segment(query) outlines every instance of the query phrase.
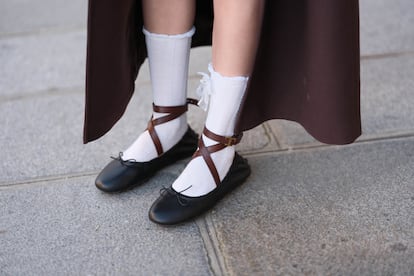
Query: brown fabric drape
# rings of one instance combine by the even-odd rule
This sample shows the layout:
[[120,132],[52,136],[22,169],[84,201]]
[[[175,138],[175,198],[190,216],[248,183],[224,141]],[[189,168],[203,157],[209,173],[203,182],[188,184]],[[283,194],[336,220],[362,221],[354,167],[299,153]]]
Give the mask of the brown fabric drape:
[[[255,65],[238,119],[237,130],[242,131],[252,128],[269,119],[286,119],[298,122],[313,136],[321,142],[332,144],[345,144],[353,142],[361,133],[360,112],[359,10],[358,0],[267,0],[260,42]],[[142,30],[141,0],[89,0],[86,82],[86,96],[84,138],[85,143],[96,140],[110,130],[123,114],[134,90],[134,83],[141,65],[147,56]],[[211,35],[213,18],[212,1],[198,0],[195,25],[197,30],[193,38],[192,46],[211,45]]]

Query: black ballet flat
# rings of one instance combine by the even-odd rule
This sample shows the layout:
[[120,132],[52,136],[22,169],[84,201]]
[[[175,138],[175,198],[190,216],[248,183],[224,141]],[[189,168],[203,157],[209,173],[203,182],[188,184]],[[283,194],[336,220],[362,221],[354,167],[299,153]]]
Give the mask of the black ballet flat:
[[[176,191],[171,187],[162,189],[159,197],[150,208],[149,215],[150,220],[156,223],[164,225],[171,225],[181,223],[197,216],[212,208],[215,204],[227,194],[243,183],[247,179],[251,172],[248,162],[236,152],[231,166],[227,174],[222,181],[216,182],[217,186],[214,190],[204,196],[196,197],[192,197],[186,196]],[[200,137],[199,151],[193,157],[201,156],[208,160],[206,164],[210,164],[211,159],[210,153],[220,150],[217,145],[205,147]],[[229,141],[220,148],[238,143],[239,138],[235,137],[225,137]],[[214,168],[209,167],[215,180],[217,180],[218,174],[213,163]],[[211,140],[213,135],[207,135]],[[200,150],[205,153],[198,154]],[[207,132],[205,128],[204,134]]]
[[111,161],[101,172],[97,177],[95,183],[97,188],[108,193],[122,191],[142,184],[160,170],[165,167],[174,163],[179,160],[190,157],[196,150],[198,137],[196,133],[189,127],[182,139],[171,149],[160,156],[148,162],[144,162],[124,161],[120,156]]
[[148,162],[137,162],[134,160],[122,160],[122,153],[108,164],[105,167],[96,178],[95,183],[96,187],[102,191],[110,193],[123,191],[142,184],[160,170],[165,167],[174,163],[179,160],[189,157],[196,151],[197,147],[198,135],[189,127],[181,140],[169,150],[164,152],[160,141],[154,127],[157,125],[170,121],[178,117],[188,110],[188,103],[195,104],[196,100],[188,99],[187,104],[182,106],[168,107],[153,106],[154,112],[165,113],[171,113],[166,116],[150,120],[147,128],[157,150],[158,157]]

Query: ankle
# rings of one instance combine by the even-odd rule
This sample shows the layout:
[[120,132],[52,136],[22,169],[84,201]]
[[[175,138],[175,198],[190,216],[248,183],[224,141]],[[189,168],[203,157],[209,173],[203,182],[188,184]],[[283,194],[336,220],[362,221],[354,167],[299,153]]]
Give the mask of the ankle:
[[[187,115],[184,114],[172,120],[159,125],[154,126],[156,130],[165,152],[166,151],[180,140],[185,133],[188,127],[187,119]],[[154,118],[157,118],[156,115],[154,114]]]

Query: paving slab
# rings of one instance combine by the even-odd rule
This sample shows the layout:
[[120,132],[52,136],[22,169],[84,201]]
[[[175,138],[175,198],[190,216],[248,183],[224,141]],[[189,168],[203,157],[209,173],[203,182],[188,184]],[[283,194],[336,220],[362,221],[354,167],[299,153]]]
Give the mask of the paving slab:
[[413,92],[414,82],[414,55],[395,58],[389,58],[378,60],[367,60],[363,62],[362,71],[362,92],[361,96],[364,130],[366,134],[372,135],[379,134],[383,132],[393,132],[405,130],[414,131],[414,114],[413,110],[414,102]]
[[5,0],[0,0],[0,36],[5,35],[34,32],[41,30],[46,30],[50,28],[77,28],[86,26],[87,8],[87,1],[83,0],[74,0],[70,1],[58,0],[42,0],[41,2],[28,0],[15,0],[11,1]]
[[[414,104],[414,97],[412,96],[414,84],[414,55],[409,56],[393,57],[363,60],[361,67],[361,110],[363,135],[358,140],[364,140],[379,136],[393,135],[396,133],[414,133],[414,112],[412,112]],[[299,124],[280,120],[269,121],[269,124],[284,148],[297,147],[305,145],[321,144],[308,134]]]
[[[0,73],[3,77],[0,80],[0,99],[6,97],[17,97],[22,95],[43,93],[50,90],[76,88],[83,88],[85,80],[86,36],[86,30],[79,30],[62,33],[53,33],[35,34],[13,37],[0,38]],[[197,47],[191,50],[189,69],[189,77],[195,79],[201,79],[197,72],[207,72],[207,68],[211,58],[211,47]],[[150,80],[148,65],[146,61],[141,68],[140,73],[137,79],[137,85],[151,81]]]
[[278,119],[276,120],[271,120],[266,122],[272,132],[276,137],[277,141],[280,143],[280,147],[285,149],[288,148],[294,148],[303,146],[320,145],[324,144],[320,142],[314,138],[298,123],[290,121]]
[[1,155],[6,157],[2,160],[0,180],[3,184],[12,181],[18,181],[59,174],[67,174],[93,171],[103,167],[111,155],[117,156],[116,148],[121,146],[124,141],[133,134],[132,129],[145,129],[145,121],[143,113],[134,114],[136,119],[130,118],[131,124],[129,128],[118,126],[118,131],[114,131],[112,136],[108,137],[97,143],[85,147],[82,143],[82,133],[84,100],[82,94],[75,90],[68,93],[62,93],[58,92],[54,94],[35,97],[28,97],[13,101],[1,102],[0,107],[2,133],[0,137],[2,148],[0,149]]
[[[86,2],[77,0],[68,4],[61,1],[49,1],[45,4],[50,8],[46,9],[42,5],[34,4],[27,0],[20,1],[0,1],[2,13],[0,25],[8,32],[26,32],[33,35],[23,36],[3,37],[0,41],[0,60],[3,65],[0,70],[3,77],[0,83],[0,91],[6,95],[31,91],[46,90],[51,88],[83,86],[84,82],[84,66],[86,39],[84,27],[78,31],[42,33],[35,32],[43,28],[60,26],[85,25],[86,15]],[[414,50],[414,37],[411,33],[411,28],[414,24],[414,5],[411,0],[399,0],[395,3],[383,0],[379,1],[365,0],[361,2],[361,47],[363,55],[381,54],[391,52],[404,52]],[[211,51],[209,47],[202,47],[193,51],[190,67],[190,76],[194,76],[199,71],[206,71],[206,65],[211,59]],[[144,67],[139,80],[148,81],[149,77],[147,67]],[[400,20],[392,20],[397,17]]]
[[[385,52],[394,52],[414,50],[414,38],[411,31],[414,24],[414,16],[412,12],[414,5],[411,0],[397,0],[392,2],[385,0],[360,0],[361,24],[361,49],[363,55],[381,54]],[[43,29],[54,28],[65,28],[86,26],[87,8],[87,1],[80,0],[76,0],[69,2],[61,0],[43,0],[41,5],[35,2],[28,0],[10,1],[2,0],[0,3],[0,34],[9,34],[27,32],[35,32]]]
[[414,275],[414,270],[414,138],[390,140],[383,142],[362,143],[346,146],[281,152],[266,156],[249,157],[252,168],[252,174],[248,181],[231,195],[222,201],[207,218],[214,224],[219,247],[230,275]]
[[[149,84],[141,84],[138,88],[124,116],[109,133],[99,140],[86,145],[82,144],[84,97],[83,92],[79,90],[53,91],[39,95],[28,95],[17,99],[0,102],[0,127],[2,131],[0,137],[0,154],[2,158],[0,169],[0,186],[12,182],[25,181],[32,178],[40,178],[49,176],[97,172],[110,160],[109,156],[117,156],[119,152],[126,149],[146,127],[151,111],[152,97]],[[237,149],[242,152],[250,152],[258,150],[269,144],[269,137],[262,126],[247,133],[242,143]],[[205,114],[202,110],[196,107],[190,107],[189,122],[198,133],[202,130]],[[198,84],[198,80],[191,80],[189,86],[193,88]],[[184,166],[186,161],[180,164]]]
[[397,0],[393,1],[383,0],[360,0],[360,7],[361,44],[361,53],[363,56],[370,55],[375,55],[389,53],[410,52],[414,51],[414,36],[412,31],[414,27],[414,2],[410,0]]
[[78,177],[12,187],[0,188],[0,274],[5,275],[211,275],[208,260],[199,231],[195,223],[191,222],[173,227],[162,227],[148,221],[148,209],[159,194],[159,190],[165,183],[173,180],[175,176],[169,173],[162,173],[142,186],[124,193],[114,194],[106,194],[96,189],[93,184],[94,177]]
[[85,80],[86,32],[82,30],[65,33],[50,33],[39,35],[28,35],[21,37],[11,37],[0,39],[0,73],[2,77],[0,80],[0,99],[6,97],[16,97],[22,95],[41,93],[45,91],[60,89],[66,89],[76,87],[84,87]]

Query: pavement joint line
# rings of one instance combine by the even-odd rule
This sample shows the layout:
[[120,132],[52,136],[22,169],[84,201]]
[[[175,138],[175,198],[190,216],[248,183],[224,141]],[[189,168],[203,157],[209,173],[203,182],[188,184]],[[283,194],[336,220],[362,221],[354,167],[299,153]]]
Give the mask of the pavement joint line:
[[[414,132],[405,132],[407,133],[402,132],[394,135],[382,136],[368,137],[364,139],[358,140],[351,144],[342,145],[316,144],[317,143],[310,144],[306,144],[298,146],[286,148],[275,149],[271,150],[253,151],[240,151],[241,154],[246,157],[255,157],[268,156],[272,154],[279,155],[289,153],[308,151],[319,150],[317,149],[325,150],[335,148],[337,149],[345,147],[351,147],[366,144],[380,142],[397,140],[409,138],[414,138]],[[57,175],[52,175],[48,176],[22,180],[13,182],[3,181],[5,182],[0,182],[0,190],[5,189],[32,184],[39,184],[43,185],[45,181],[46,182],[61,180],[65,179],[78,178],[97,175],[100,171],[91,171],[87,172],[82,172],[69,174]]]
[[17,38],[27,36],[32,36],[47,35],[51,34],[54,35],[58,35],[65,34],[73,32],[86,32],[86,25],[72,25],[74,26],[62,27],[46,27],[34,30],[23,31],[19,32],[1,33],[0,36],[0,40],[5,39],[13,38]]
[[358,143],[359,142],[366,142],[371,141],[384,140],[397,138],[401,138],[410,137],[414,136],[414,129],[405,131],[386,132],[381,134],[375,135],[368,135],[364,137],[363,137],[359,140],[355,141]]
[[[33,36],[53,34],[55,35],[68,33],[75,32],[86,32],[87,28],[86,25],[73,25],[75,26],[63,27],[47,27],[34,30],[18,32],[4,33],[0,33],[0,40],[4,39],[20,37],[25,36]],[[414,55],[414,49],[409,51],[393,52],[374,54],[369,54],[361,55],[360,58],[362,60],[369,60],[387,58],[397,57],[410,55]],[[196,77],[197,75],[192,76]]]
[[[271,136],[276,143],[278,149],[282,149],[283,147],[282,145],[284,144],[282,139],[281,139],[278,137],[280,133],[276,130],[276,132],[274,131],[270,125],[266,122],[264,124],[266,133]],[[280,136],[282,136],[281,134]]]
[[241,152],[243,156],[248,157],[255,157],[268,156],[272,154],[278,155],[287,153],[302,152],[306,151],[323,150],[334,149],[332,148],[339,149],[341,148],[359,146],[365,144],[388,141],[400,140],[408,138],[414,138],[414,132],[408,132],[406,133],[402,133],[398,135],[393,136],[375,137],[364,139],[358,140],[353,143],[349,144],[341,145],[319,144],[320,143],[307,144],[293,147],[285,148],[277,150],[269,151],[247,152],[249,151]]
[[260,127],[262,127],[264,130],[266,138],[267,136],[267,141],[265,145],[260,147],[261,148],[256,148],[253,150],[238,150],[236,147],[236,151],[243,154],[243,153],[250,152],[257,152],[268,151],[277,150],[281,148],[278,142],[275,138],[269,131],[270,131],[265,121]]
[[270,126],[265,122],[262,125],[263,128],[266,136],[267,136],[269,142],[263,147],[261,148],[263,149],[267,148],[272,149],[280,149],[281,147],[280,143],[277,137],[273,134]]
[[213,275],[218,276],[224,275],[225,268],[224,263],[224,259],[219,249],[218,245],[218,241],[215,235],[215,229],[210,220],[210,221],[207,213],[206,215],[199,218],[195,221],[200,233],[206,253],[208,260],[209,265]]
[[[409,130],[411,131],[403,131],[391,132],[374,135],[365,136],[357,140],[353,143],[348,145],[363,143],[369,142],[382,141],[403,138],[409,138],[414,136],[414,130]],[[348,146],[346,145],[335,145],[325,144],[315,141],[316,142],[305,143],[307,144],[291,145],[286,145],[285,147],[281,147],[281,150],[297,150],[311,148],[333,147],[340,146]],[[247,152],[249,153],[253,153],[254,155],[254,152]]]
[[44,182],[58,181],[66,179],[80,178],[84,177],[97,175],[98,172],[94,171],[92,172],[86,172],[76,173],[64,175],[53,175],[42,177],[35,178],[12,182],[0,182],[0,190],[10,189],[11,188],[29,185],[32,186],[35,184],[42,185],[47,184]]
[[414,50],[409,50],[411,51],[392,52],[387,53],[371,54],[363,55],[360,57],[361,61],[368,60],[373,60],[387,58],[392,58],[404,56],[409,56],[414,55]]
[[[29,98],[48,96],[56,96],[56,93],[65,94],[83,94],[86,86],[72,86],[70,87],[52,87],[45,89],[30,92],[26,91],[15,92],[13,96],[0,96],[0,103],[14,101]],[[146,80],[144,81],[138,81],[136,84],[137,88],[141,85],[151,85],[150,80]],[[189,76],[189,79],[200,79],[195,75],[193,76]],[[139,87],[134,93],[139,93]]]
[[[49,96],[53,96],[65,94],[76,94],[80,93],[79,90],[83,93],[84,87],[79,86],[76,86],[72,87],[66,87],[64,88],[52,87],[48,89],[35,91],[36,92],[26,93],[22,92],[15,94],[17,95],[9,96],[0,96],[0,103],[2,103],[21,100],[39,97]],[[58,94],[55,93],[60,93]]]

